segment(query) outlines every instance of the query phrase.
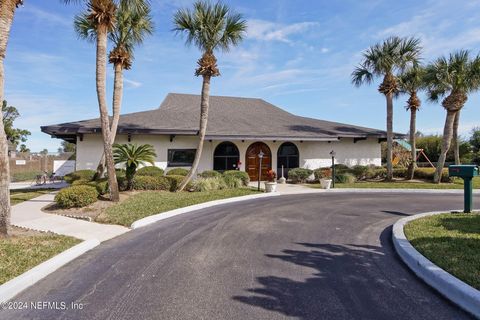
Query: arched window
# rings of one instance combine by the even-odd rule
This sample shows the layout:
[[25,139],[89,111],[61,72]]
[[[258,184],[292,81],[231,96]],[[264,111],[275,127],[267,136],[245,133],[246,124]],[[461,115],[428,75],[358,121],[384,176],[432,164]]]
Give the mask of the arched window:
[[289,142],[285,142],[279,147],[277,155],[277,173],[280,178],[281,176],[281,169],[283,164],[284,172],[284,177],[288,179],[288,170],[299,167],[299,153],[298,149],[295,144]]
[[236,170],[240,159],[239,151],[235,144],[228,142],[223,142],[217,146],[214,152],[214,170],[222,172],[228,170]]

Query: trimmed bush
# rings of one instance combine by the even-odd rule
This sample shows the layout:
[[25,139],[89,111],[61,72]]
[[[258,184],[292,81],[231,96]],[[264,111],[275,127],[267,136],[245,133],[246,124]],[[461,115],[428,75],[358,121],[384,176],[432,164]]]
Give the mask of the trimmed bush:
[[335,182],[338,183],[347,183],[352,184],[350,183],[355,183],[356,179],[354,175],[350,173],[346,172],[345,173],[341,173],[337,175],[335,175]]
[[226,175],[222,177],[216,177],[219,179],[223,179],[223,180],[225,184],[226,188],[230,189],[234,189],[243,187],[243,181],[239,178],[233,175]]
[[320,181],[322,179],[331,179],[332,173],[332,172],[331,168],[327,167],[323,168],[321,168],[315,169],[313,173],[314,173],[315,179],[316,181]]
[[[417,168],[415,171],[414,177],[415,179],[428,180],[433,181],[435,170],[434,168]],[[452,180],[449,176],[447,167],[442,172],[441,182],[451,182]]]
[[407,177],[408,169],[406,168],[394,168],[393,171],[393,176],[399,178],[405,178]]
[[248,173],[243,171],[235,170],[227,170],[229,171],[225,171],[223,174],[224,177],[228,176],[232,176],[237,178],[241,180],[244,186],[248,186],[250,179]]
[[377,179],[375,180],[381,179],[385,179],[387,174],[387,169],[383,167],[371,167],[371,168],[367,173],[366,179]]
[[365,180],[369,174],[369,170],[370,171],[373,169],[369,166],[360,165],[356,165],[352,167],[349,172],[353,174],[355,176],[356,180]]
[[108,180],[106,180],[105,178],[96,182],[96,188],[97,192],[101,195],[105,195],[105,194],[109,193],[109,189]]
[[164,170],[160,168],[153,166],[146,166],[148,167],[143,167],[137,170],[136,172],[136,176],[163,176],[164,174]]
[[170,190],[170,183],[168,179],[164,177],[160,176],[145,176],[139,175],[141,176],[135,176],[133,180],[133,189],[136,190]]
[[217,177],[221,177],[222,175],[221,173],[215,170],[206,170],[199,174],[200,177],[205,178]]
[[84,207],[96,202],[98,197],[98,193],[95,187],[84,185],[78,185],[62,189],[55,197],[55,201],[60,207],[65,208]]
[[94,176],[96,172],[93,170],[80,170],[68,174],[64,176],[64,180],[68,183],[70,183],[70,184],[77,180],[85,180],[92,181]]
[[338,173],[348,172],[350,171],[350,167],[346,166],[348,165],[342,164],[335,164],[335,169],[337,174]]
[[91,186],[96,187],[96,181],[94,181],[83,179],[78,179],[80,180],[76,180],[71,183],[72,186],[83,185],[87,185]]
[[[170,184],[170,190],[171,192],[175,192],[182,181],[184,180],[185,176],[179,175],[168,175],[164,177],[167,178]],[[191,190],[193,187],[193,183],[194,182],[190,181],[185,188],[185,190]]]
[[182,168],[175,168],[168,171],[167,171],[166,175],[169,176],[173,175],[182,176],[187,176],[189,170]]
[[126,178],[126,176],[123,176],[119,175],[118,177],[117,175],[117,180],[119,191],[127,191],[128,187],[128,182]]
[[305,183],[308,178],[312,175],[313,171],[309,169],[301,168],[296,168],[289,170],[288,175],[289,179],[291,179],[293,183]]
[[[227,185],[223,177],[210,177],[208,178],[200,178],[196,179],[193,183],[193,187],[194,191],[201,192],[219,190],[227,189]],[[236,179],[240,185],[242,184],[241,180],[232,176],[229,176],[229,178],[234,179]]]

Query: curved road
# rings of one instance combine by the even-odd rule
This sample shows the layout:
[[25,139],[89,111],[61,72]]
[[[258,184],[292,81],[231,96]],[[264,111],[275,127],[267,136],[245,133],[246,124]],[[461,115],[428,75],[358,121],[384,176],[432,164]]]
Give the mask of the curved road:
[[[467,315],[444,299],[415,277],[402,263],[396,255],[391,244],[391,226],[398,218],[415,213],[435,210],[456,209],[462,207],[462,195],[443,194],[327,194],[323,193],[275,197],[215,207],[171,218],[148,227],[136,230],[105,243],[55,272],[14,299],[16,301],[45,301],[58,303],[57,311],[47,306],[42,310],[0,311],[0,319],[245,319],[465,319]],[[71,302],[83,305],[83,310],[71,310]],[[64,302],[68,310],[59,310]]]

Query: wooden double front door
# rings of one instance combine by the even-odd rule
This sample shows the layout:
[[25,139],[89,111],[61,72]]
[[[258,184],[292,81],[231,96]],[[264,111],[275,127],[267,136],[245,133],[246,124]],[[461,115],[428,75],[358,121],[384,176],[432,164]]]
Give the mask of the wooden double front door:
[[260,165],[259,153],[263,152],[264,155],[262,161],[261,176],[261,180],[266,180],[267,176],[267,171],[272,168],[272,157],[270,148],[264,143],[260,142],[256,142],[249,146],[246,153],[246,158],[245,167],[251,181],[258,181],[259,177],[258,173]]

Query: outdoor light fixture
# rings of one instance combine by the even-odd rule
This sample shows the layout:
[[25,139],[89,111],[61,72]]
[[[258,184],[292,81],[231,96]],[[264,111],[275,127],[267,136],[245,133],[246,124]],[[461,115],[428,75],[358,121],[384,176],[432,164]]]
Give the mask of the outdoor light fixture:
[[264,156],[264,154],[262,150],[261,150],[258,155],[260,161],[259,162],[258,180],[258,183],[257,190],[260,191],[261,172],[262,166],[262,160]]
[[335,186],[335,159],[336,153],[333,149],[330,153],[332,161],[332,188],[336,187]]

